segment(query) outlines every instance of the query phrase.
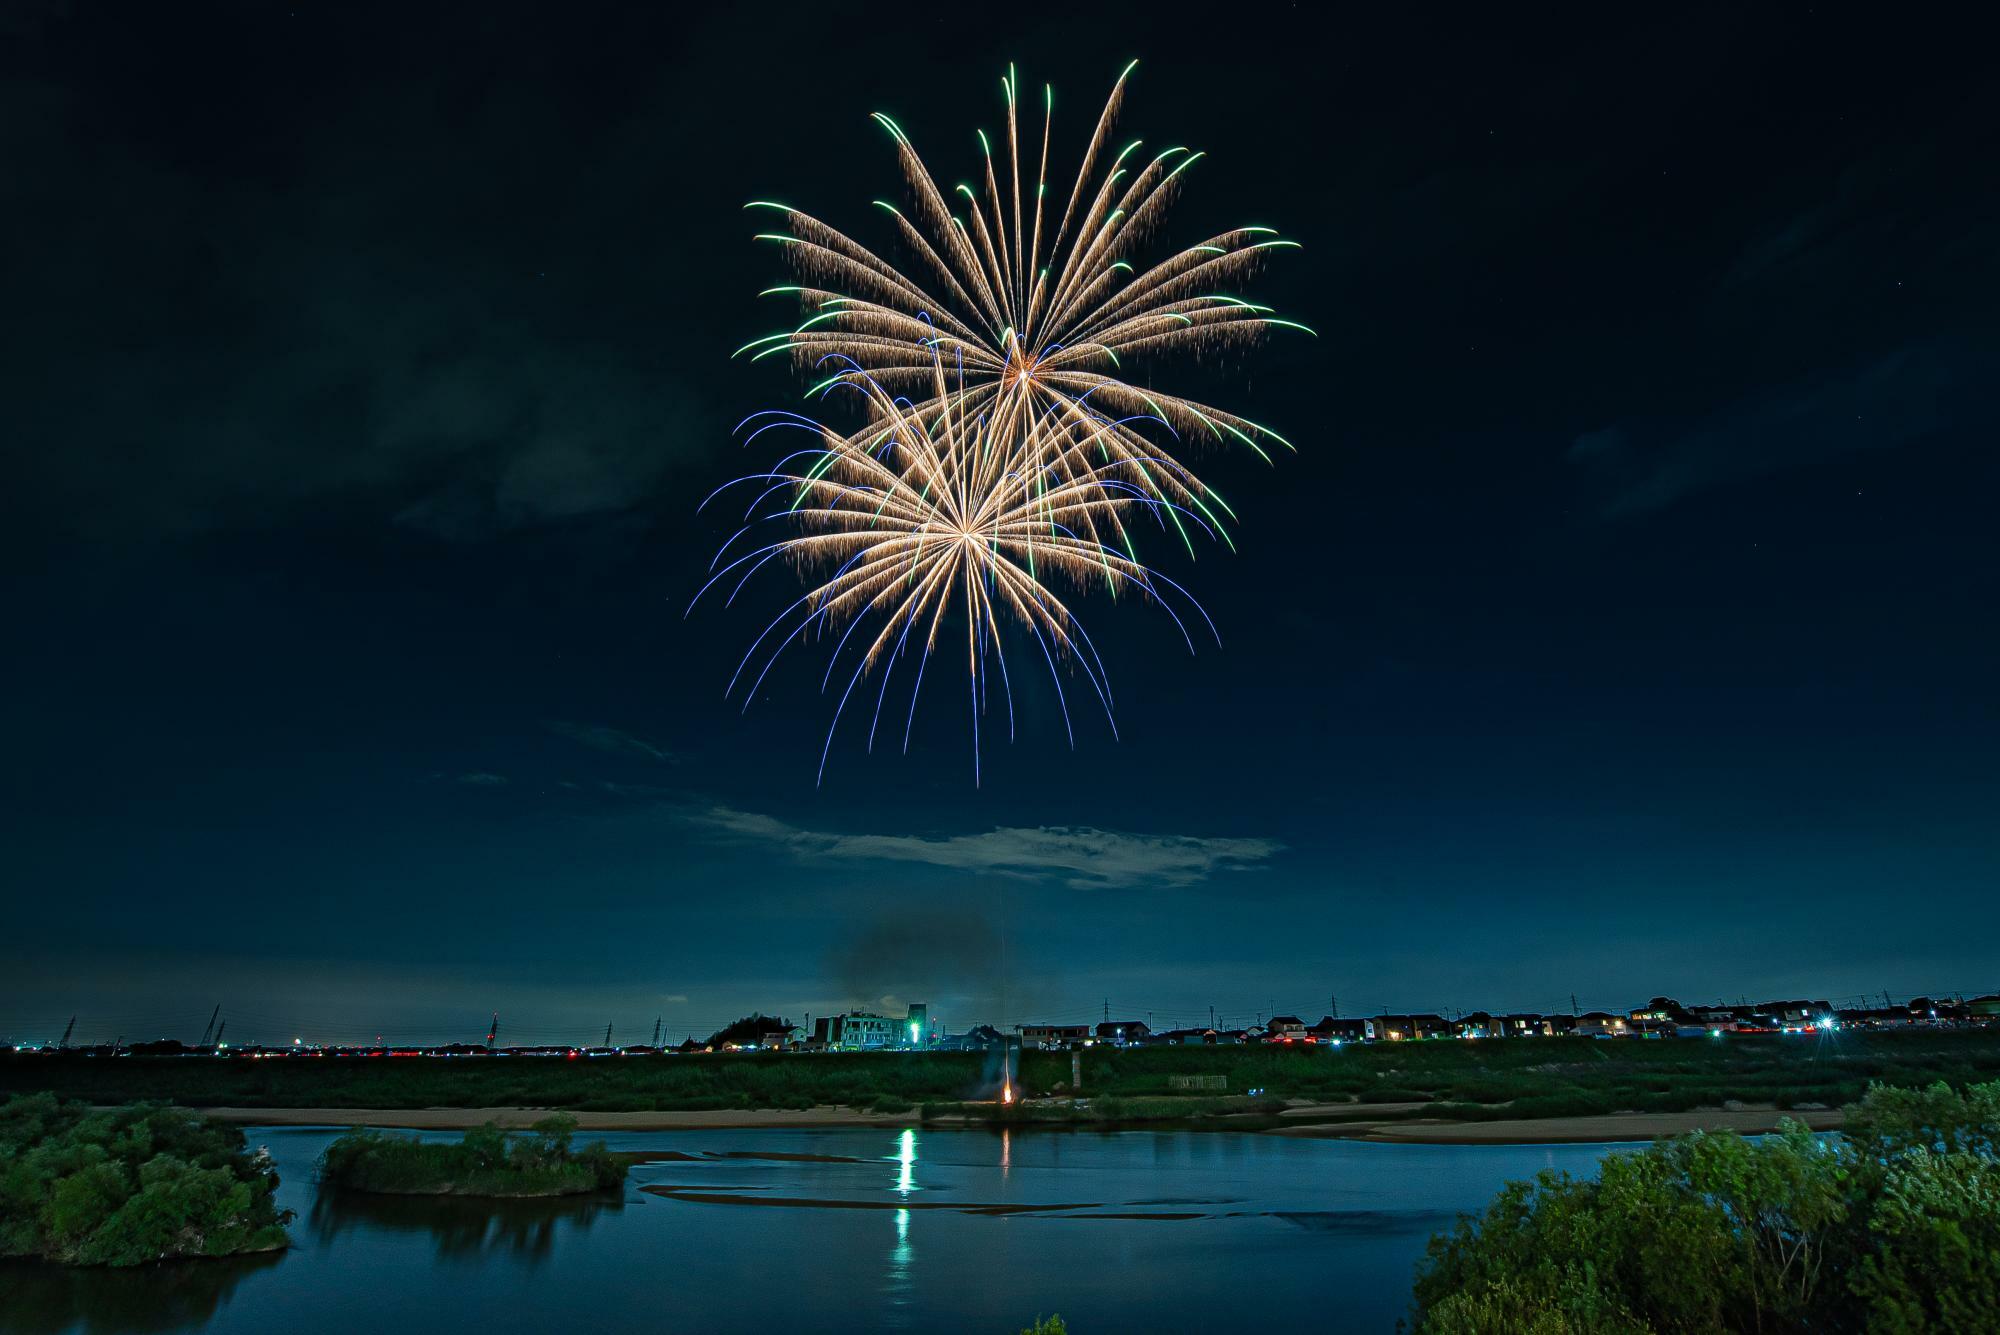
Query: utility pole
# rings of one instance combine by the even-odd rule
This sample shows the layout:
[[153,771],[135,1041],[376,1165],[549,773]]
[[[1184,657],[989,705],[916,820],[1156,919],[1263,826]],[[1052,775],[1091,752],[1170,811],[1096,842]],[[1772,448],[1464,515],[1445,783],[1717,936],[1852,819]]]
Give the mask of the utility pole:
[[67,1049],[76,1021],[76,1017],[73,1013],[58,1045],[59,1050]]
[[655,1028],[653,1034],[652,1046],[657,1049],[659,1045],[660,1039],[663,1016],[658,1016],[656,1020]]
[[1339,1012],[1337,998],[1337,994],[1330,996],[1330,1013],[1332,1018],[1339,1019]]
[[604,1048],[608,1048],[611,1046],[612,1024],[608,1022],[603,1043]]
[[494,1049],[497,1032],[497,1010],[493,1013],[486,1041],[486,1048],[490,1052]]
[[222,1049],[223,1045],[223,1035],[226,1030],[226,1020],[221,1022],[214,1036],[215,1046],[218,1051]]
[[1573,991],[1570,995],[1573,1019],[1578,1017],[1580,1013],[1576,996]]
[[208,1045],[219,1014],[220,1007],[218,1003],[215,1007],[210,1019],[205,1027],[198,1045],[204,1047]]

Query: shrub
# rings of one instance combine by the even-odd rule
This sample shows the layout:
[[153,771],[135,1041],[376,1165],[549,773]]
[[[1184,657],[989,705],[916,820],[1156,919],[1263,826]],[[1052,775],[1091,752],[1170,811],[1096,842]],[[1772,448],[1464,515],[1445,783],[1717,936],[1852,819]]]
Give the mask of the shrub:
[[1936,1153],[1918,1146],[1887,1169],[1881,1193],[1867,1222],[1874,1249],[1862,1259],[1850,1287],[1868,1312],[1870,1330],[1903,1335],[1907,1332],[2000,1330],[2000,1169],[1992,1156],[1966,1152]]
[[534,1123],[527,1134],[510,1135],[492,1122],[469,1130],[459,1142],[427,1142],[415,1136],[394,1136],[357,1128],[331,1143],[320,1158],[322,1179],[335,1185],[382,1194],[472,1195],[502,1197],[576,1194],[618,1185],[626,1175],[626,1165],[599,1140],[579,1150],[572,1147],[577,1120],[569,1114],[557,1114]]
[[1552,1173],[1507,1185],[1483,1213],[1432,1239],[1417,1276],[1411,1326],[1430,1335],[1510,1335],[1514,1332],[1760,1332],[1857,1329],[1895,1333],[2000,1329],[2000,1081],[1956,1093],[1943,1083],[1918,1091],[1874,1087],[1848,1114],[1849,1135],[1824,1141],[1793,1121],[1765,1139],[1699,1132],[1605,1159],[1595,1182]]
[[99,1112],[46,1095],[18,1096],[0,1106],[0,1256],[30,1256],[71,1264],[125,1266],[178,1257],[221,1256],[283,1248],[291,1214],[274,1206],[277,1177],[265,1155],[249,1153],[241,1130],[177,1109],[145,1104]]

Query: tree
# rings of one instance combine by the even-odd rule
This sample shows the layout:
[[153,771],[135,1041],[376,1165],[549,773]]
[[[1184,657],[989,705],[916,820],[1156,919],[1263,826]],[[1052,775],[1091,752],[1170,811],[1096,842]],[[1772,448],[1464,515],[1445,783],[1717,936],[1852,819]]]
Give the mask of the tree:
[[183,1256],[219,1256],[285,1247],[289,1214],[274,1206],[277,1177],[265,1155],[248,1152],[241,1130],[177,1109],[145,1104],[101,1111],[41,1095],[15,1098],[0,1106],[0,1256],[34,1256],[65,1263],[124,1266]]
[[742,1046],[755,1045],[759,1046],[788,1034],[792,1027],[788,1020],[757,1013],[737,1020],[714,1033],[709,1040],[710,1047],[719,1048],[732,1044]]
[[1432,1239],[1417,1274],[1411,1325],[1431,1335],[1566,1335],[1570,1332],[1686,1333],[1867,1330],[1897,1334],[2000,1329],[2000,1081],[1957,1092],[1942,1084],[1921,1091],[1874,1088],[1849,1112],[1845,1137],[1826,1141],[1790,1120],[1769,1138],[1696,1132],[1634,1153],[1607,1156],[1595,1182],[1552,1173],[1507,1185],[1483,1213]]
[[1861,1261],[1851,1282],[1852,1293],[1867,1307],[1869,1330],[1891,1335],[1915,1335],[1919,1332],[2000,1331],[2000,1170],[1992,1156],[1963,1152],[1937,1154],[1918,1146],[1889,1168],[1867,1224],[1873,1248]]

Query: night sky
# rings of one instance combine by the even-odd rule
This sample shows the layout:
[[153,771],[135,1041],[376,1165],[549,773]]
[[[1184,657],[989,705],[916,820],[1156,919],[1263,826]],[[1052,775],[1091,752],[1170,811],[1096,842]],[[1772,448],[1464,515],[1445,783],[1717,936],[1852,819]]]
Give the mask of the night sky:
[[[968,8],[393,5],[10,5],[0,20],[4,708],[0,1039],[195,1034],[219,1002],[234,1040],[475,1038],[496,1008],[512,1041],[705,1032],[736,1016],[929,1002],[945,1023],[1137,1016],[1168,1022],[1393,1008],[1627,1006],[1647,998],[1993,989],[2000,831],[1998,84],[1983,39],[1877,9],[1332,17],[1290,6]],[[1242,515],[1238,548],[1162,562],[1216,616],[1224,643],[1191,657],[1157,612],[1093,597],[1081,608],[1113,674],[1121,738],[1081,708],[1072,752],[1050,689],[1015,673],[1020,739],[988,743],[975,789],[962,676],[927,687],[908,754],[845,732],[814,786],[830,708],[809,655],[773,676],[745,716],[721,696],[738,656],[789,596],[782,578],[682,618],[729,520],[694,510],[710,487],[775,456],[730,434],[747,413],[800,402],[790,370],[728,355],[792,317],[758,290],[790,279],[744,200],[790,201],[894,253],[869,199],[902,197],[892,148],[867,113],[891,112],[946,183],[972,173],[1007,62],[1056,89],[1058,180],[1072,170],[1105,92],[1133,56],[1125,135],[1207,149],[1160,241],[1266,222],[1303,241],[1247,291],[1319,330],[1216,363],[1139,371],[1270,424],[1301,447],[1272,469],[1241,450],[1198,461]]]

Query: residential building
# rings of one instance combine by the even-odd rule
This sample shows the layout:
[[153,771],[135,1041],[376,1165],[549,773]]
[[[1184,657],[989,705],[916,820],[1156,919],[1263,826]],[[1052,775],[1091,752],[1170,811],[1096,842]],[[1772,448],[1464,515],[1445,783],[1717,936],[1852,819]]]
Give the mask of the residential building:
[[1631,1023],[1626,1017],[1613,1015],[1602,1011],[1590,1011],[1576,1017],[1571,1032],[1577,1036],[1592,1037],[1621,1037],[1631,1033]]
[[1446,1036],[1453,1031],[1440,1015],[1420,1013],[1401,1015],[1381,1015],[1367,1020],[1369,1038],[1378,1041],[1406,1041]]
[[1318,1043],[1357,1042],[1365,1040],[1367,1036],[1367,1021],[1360,1019],[1338,1019],[1330,1015],[1324,1017],[1308,1031]]
[[1504,1036],[1504,1030],[1494,1016],[1487,1012],[1477,1011],[1461,1015],[1454,1023],[1454,1031],[1459,1038],[1480,1039]]
[[1115,1022],[1107,1021],[1098,1024],[1095,1029],[1095,1041],[1121,1046],[1141,1044],[1149,1041],[1152,1035],[1150,1028],[1144,1021],[1130,1020]]

